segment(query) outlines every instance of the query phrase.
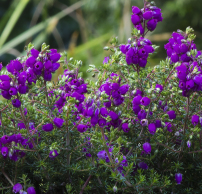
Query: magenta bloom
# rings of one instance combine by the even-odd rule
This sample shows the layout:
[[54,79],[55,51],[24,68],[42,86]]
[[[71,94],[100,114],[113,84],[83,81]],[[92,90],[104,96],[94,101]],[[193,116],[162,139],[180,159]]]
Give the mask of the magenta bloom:
[[100,110],[100,113],[103,117],[107,117],[108,115],[108,110],[104,107],[103,106]]
[[109,57],[105,57],[103,61],[103,64],[108,63],[109,59]]
[[19,183],[18,183],[14,185],[13,188],[13,192],[16,193],[18,193],[21,189],[22,191],[22,185]]
[[157,24],[157,20],[156,19],[152,19],[147,22],[147,27],[149,31],[152,31],[156,28]]
[[192,123],[195,127],[199,122],[199,116],[197,115],[193,115],[191,121],[192,119]]
[[167,131],[172,132],[172,124],[169,122],[165,122],[166,125],[165,126],[167,129]]
[[77,127],[77,130],[81,133],[85,132],[87,130],[87,126],[83,124],[79,124]]
[[110,116],[112,120],[114,120],[118,119],[118,116],[115,112],[111,111],[109,112],[109,116]]
[[19,108],[21,105],[21,101],[17,99],[13,99],[15,100],[12,100],[12,105],[17,108]]
[[99,126],[102,128],[106,125],[106,120],[104,118],[100,118],[98,121]]
[[55,125],[59,128],[61,128],[64,122],[64,120],[60,118],[56,118],[53,120]]
[[36,194],[36,192],[34,188],[35,187],[30,187],[27,189],[27,193],[30,194]]
[[172,111],[168,111],[167,114],[169,115],[169,119],[175,119],[176,117],[175,111],[171,110]]
[[156,120],[155,123],[156,128],[160,128],[161,126],[161,120]]
[[58,150],[53,150],[55,151],[50,151],[49,156],[52,160],[53,159],[59,155],[57,151]]
[[177,184],[181,184],[182,178],[182,174],[181,173],[177,173],[176,172],[175,177]]
[[130,130],[129,126],[128,128],[128,123],[123,123],[122,126],[123,131],[128,133]]
[[191,146],[191,141],[188,140],[187,143],[188,148],[192,147]]
[[157,91],[157,89],[159,89],[159,93],[162,92],[163,88],[163,86],[159,84],[156,84],[155,90]]
[[144,162],[140,162],[138,165],[139,167],[145,170],[149,169],[148,168],[148,165]]
[[140,101],[142,105],[147,106],[149,105],[151,100],[149,100],[151,99],[147,97],[143,97]]
[[13,87],[12,86],[9,90],[9,94],[12,95],[16,95],[17,93],[17,89]]
[[1,152],[4,158],[6,158],[8,154],[8,150],[9,152],[8,147],[2,147],[1,150]]
[[143,144],[143,148],[146,154],[149,154],[151,151],[151,147],[150,143],[147,142]]
[[42,130],[47,131],[45,132],[49,132],[53,130],[53,124],[51,123],[47,123],[49,124],[46,124],[42,126]]
[[150,123],[148,126],[149,132],[153,135],[154,135],[156,131],[156,127],[154,123]]
[[140,100],[141,102],[142,96],[138,95],[135,97],[134,97],[132,102],[134,106],[140,105],[141,104]]

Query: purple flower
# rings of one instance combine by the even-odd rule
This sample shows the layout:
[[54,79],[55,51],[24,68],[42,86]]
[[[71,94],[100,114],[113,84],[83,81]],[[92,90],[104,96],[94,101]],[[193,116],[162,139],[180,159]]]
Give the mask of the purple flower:
[[19,89],[18,90],[20,94],[26,94],[28,91],[28,87],[24,85],[19,85]]
[[1,152],[4,158],[6,158],[8,154],[8,150],[9,152],[8,147],[2,147],[1,150]]
[[15,87],[11,87],[9,90],[9,94],[12,95],[16,95],[17,93],[17,89]]
[[134,14],[135,15],[131,15],[131,20],[134,25],[136,25],[140,23],[140,17],[139,16]]
[[138,165],[139,167],[145,170],[149,169],[148,168],[148,165],[144,162],[140,162]]
[[158,88],[159,93],[163,91],[163,86],[159,84],[156,84],[155,90],[156,92]]
[[55,151],[50,151],[49,156],[52,160],[53,159],[59,155],[57,151],[58,150],[53,150]]
[[145,11],[147,12],[143,13],[143,17],[146,21],[147,20],[151,19],[153,15],[152,11]]
[[152,19],[147,22],[147,27],[149,31],[152,31],[156,28],[157,24],[157,20],[156,19]]
[[155,123],[156,128],[160,128],[161,126],[161,120],[156,120]]
[[53,53],[55,54],[50,55],[50,61],[51,59],[53,63],[57,62],[60,58],[62,56],[58,53]]
[[167,129],[167,131],[172,132],[172,124],[169,122],[165,122],[166,125],[165,126]]
[[138,119],[141,120],[146,118],[146,114],[145,110],[140,110],[138,113]]
[[156,127],[154,123],[150,123],[148,126],[149,132],[153,135],[154,135],[156,131]]
[[99,117],[94,115],[91,117],[91,124],[94,126],[98,123]]
[[46,124],[42,126],[42,130],[47,131],[45,132],[49,132],[53,130],[53,124],[51,123],[47,123],[49,124]]
[[140,106],[136,105],[134,106],[133,107],[134,114],[136,114],[137,115],[141,109]]
[[143,97],[140,101],[142,105],[147,106],[149,105],[151,100],[149,100],[151,99],[147,97]]
[[11,78],[7,75],[0,75],[0,80],[3,81],[11,81]]
[[199,122],[199,116],[197,115],[193,115],[191,121],[192,119],[192,123],[195,127]]
[[64,122],[64,120],[60,118],[54,118],[54,120],[53,121],[55,125],[59,128],[61,128]]
[[188,139],[187,144],[188,148],[192,147],[191,146],[191,141],[189,140]]
[[181,184],[182,178],[182,174],[181,173],[177,173],[176,172],[175,177],[177,184]]
[[24,114],[26,117],[27,113],[27,108],[24,108]]
[[109,59],[109,57],[105,57],[103,61],[103,64],[108,63]]
[[141,13],[141,10],[136,6],[132,6],[132,10],[133,14],[137,14]]
[[27,193],[30,194],[36,194],[36,192],[34,188],[35,187],[30,187],[27,189]]
[[169,119],[175,119],[176,117],[175,111],[171,110],[172,111],[168,111],[167,113],[169,117]]
[[3,67],[2,63],[0,63],[0,71],[1,71]]
[[27,66],[33,68],[33,66],[36,61],[35,57],[34,56],[30,56],[32,57],[29,57],[26,61]]
[[172,62],[175,63],[179,61],[179,55],[178,57],[177,53],[173,52],[175,53],[172,53],[171,58]]
[[151,151],[151,147],[150,143],[147,142],[143,144],[143,148],[146,154],[149,154]]
[[99,126],[102,128],[106,125],[106,120],[104,118],[100,118],[98,121]]
[[[36,62],[34,65],[34,69],[37,71],[41,71],[43,67],[43,63],[40,61]],[[46,64],[46,63],[45,62],[45,64]]]
[[104,107],[103,106],[100,110],[100,114],[104,117],[107,117],[109,113],[108,114],[108,110]]
[[110,116],[112,120],[117,120],[118,118],[118,116],[115,112],[111,111],[109,112],[109,116]]
[[128,91],[130,86],[127,84],[123,85],[119,88],[119,91],[121,95],[125,95]]
[[40,52],[37,50],[33,48],[33,49],[30,50],[31,54],[34,58],[37,58]]
[[81,133],[85,132],[88,128],[87,127],[87,126],[83,124],[79,124],[77,127],[77,130]]
[[19,108],[21,105],[21,101],[17,99],[13,99],[15,100],[12,100],[12,105],[17,108]]
[[10,86],[10,81],[2,81],[4,82],[0,82],[0,89],[5,90],[9,90]]
[[22,186],[20,183],[18,183],[14,185],[13,188],[13,192],[16,193],[17,193],[21,190],[22,190],[23,187]]
[[140,105],[141,104],[140,100],[141,102],[142,96],[138,95],[132,99],[134,100],[132,101],[133,105]]
[[127,133],[131,130],[130,129],[128,125],[128,123],[123,123],[122,126],[123,131]]
[[2,93],[1,93],[4,98],[8,100],[11,99],[12,96],[10,95],[8,91],[2,91]]
[[51,81],[52,77],[52,76],[51,72],[47,71],[44,71],[44,80],[47,81]]
[[148,120],[146,119],[142,119],[141,122],[140,122],[142,126],[147,126],[148,124]]
[[10,141],[10,137],[8,135],[4,135],[3,137],[2,135],[1,142],[4,144],[11,142]]

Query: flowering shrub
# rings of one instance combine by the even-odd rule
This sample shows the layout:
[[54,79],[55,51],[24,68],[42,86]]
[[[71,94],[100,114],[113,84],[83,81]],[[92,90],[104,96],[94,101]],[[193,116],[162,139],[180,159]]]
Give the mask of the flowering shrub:
[[[103,63],[98,69],[92,64],[87,72],[97,73],[97,81],[84,80],[79,72],[82,62],[71,59],[67,60],[66,53],[59,53],[54,49],[50,49],[47,45],[43,44],[40,51],[36,50],[31,43],[26,47],[27,55],[12,61],[6,66],[7,71],[1,70],[0,81],[1,95],[5,100],[0,103],[1,137],[0,142],[1,156],[0,161],[1,169],[0,184],[5,193],[33,194],[38,193],[114,193],[201,193],[201,177],[202,125],[202,53],[198,51],[193,41],[195,37],[192,30],[189,26],[185,32],[179,30],[173,33],[165,47],[168,57],[154,68],[148,67],[149,56],[158,48],[151,41],[145,38],[146,33],[155,29],[158,22],[163,21],[161,10],[152,3],[145,2],[143,10],[133,6],[131,20],[134,25],[133,33],[127,44],[119,44],[117,37],[111,40],[111,46],[104,49],[112,51],[112,55],[104,59]],[[58,69],[62,64],[65,72],[59,77],[57,83],[51,82],[53,73]]]

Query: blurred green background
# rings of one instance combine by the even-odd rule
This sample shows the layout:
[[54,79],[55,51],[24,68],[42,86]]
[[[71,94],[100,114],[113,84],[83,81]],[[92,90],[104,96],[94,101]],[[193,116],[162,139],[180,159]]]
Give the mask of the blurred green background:
[[[109,40],[114,36],[119,36],[119,43],[125,43],[130,36],[132,27],[130,19],[132,5],[143,7],[143,0],[58,0],[0,0],[0,61],[5,66],[11,60],[23,54],[24,46],[31,42],[39,49],[41,44],[45,41],[52,48],[56,48],[60,51],[67,50],[68,56],[77,59],[82,60],[84,65],[82,70],[85,72],[89,64],[101,65],[104,57],[110,55],[110,52],[104,51],[103,47],[109,44]],[[163,46],[166,43],[172,32],[178,29],[184,30],[188,26],[193,27],[197,36],[196,43],[199,51],[202,43],[202,21],[201,0],[156,0],[155,2],[158,7],[162,9],[164,20],[158,24],[157,29],[146,36],[153,41],[153,43],[160,46],[157,54],[155,54],[151,60],[151,65],[157,64],[167,56]]]

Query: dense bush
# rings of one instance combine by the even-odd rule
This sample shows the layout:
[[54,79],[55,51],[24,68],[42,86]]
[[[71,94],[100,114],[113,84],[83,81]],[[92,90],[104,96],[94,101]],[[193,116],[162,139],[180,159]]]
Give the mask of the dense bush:
[[[189,26],[185,32],[180,31],[174,32],[165,47],[168,57],[153,69],[146,67],[149,57],[158,47],[152,44],[145,36],[148,31],[153,31],[156,27],[157,23],[163,21],[161,10],[152,3],[145,2],[143,10],[133,6],[131,20],[135,28],[127,44],[118,44],[118,37],[111,40],[111,47],[103,48],[114,52],[111,56],[104,59],[103,64],[98,69],[91,65],[88,71],[97,77],[97,82],[83,79],[80,70],[82,62],[67,58],[67,53],[59,53],[54,49],[50,49],[47,45],[43,44],[39,53],[30,42],[26,49],[28,55],[11,61],[6,67],[7,71],[1,70],[0,81],[1,94],[5,100],[0,104],[1,134],[1,140],[0,145],[2,157],[0,158],[1,172],[0,180],[1,188],[6,193],[26,193],[30,194],[39,193],[114,193],[201,193],[201,166],[202,114],[201,105],[202,77],[201,52],[197,50],[193,41],[195,37],[192,30]],[[57,83],[51,82],[53,73],[59,68],[62,63],[65,72],[59,78]]]

